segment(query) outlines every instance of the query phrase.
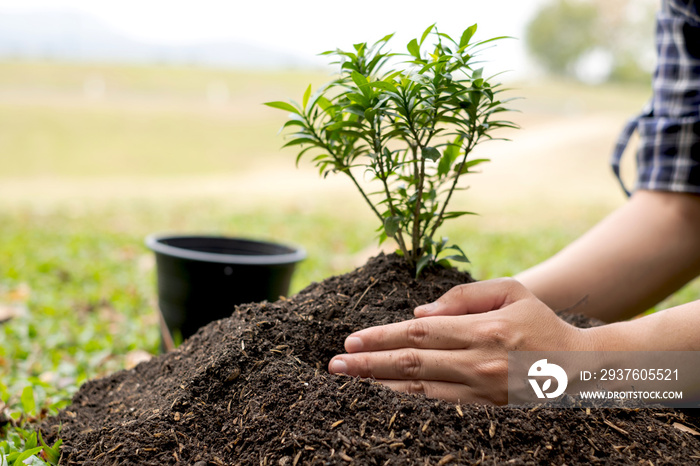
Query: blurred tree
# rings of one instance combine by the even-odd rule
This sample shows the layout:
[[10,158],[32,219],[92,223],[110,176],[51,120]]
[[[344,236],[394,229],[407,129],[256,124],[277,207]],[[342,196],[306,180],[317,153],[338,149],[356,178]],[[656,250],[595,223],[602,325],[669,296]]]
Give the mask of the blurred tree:
[[528,26],[526,33],[526,42],[529,49],[535,57],[548,71],[558,75],[573,75],[576,63],[582,55],[596,46],[598,41],[596,31],[596,10],[591,4],[571,0],[557,0],[545,5],[539,12]]
[[658,7],[658,0],[551,0],[543,6],[527,27],[525,40],[529,50],[537,61],[552,74],[571,77],[586,81],[602,81],[607,79],[619,81],[649,81],[649,74],[653,64],[654,50],[653,36],[654,13]]

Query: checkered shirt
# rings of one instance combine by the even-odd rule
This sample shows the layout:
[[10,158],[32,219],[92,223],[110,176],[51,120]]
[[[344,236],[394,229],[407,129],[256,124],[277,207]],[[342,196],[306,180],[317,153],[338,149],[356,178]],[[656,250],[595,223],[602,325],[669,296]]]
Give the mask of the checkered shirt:
[[[653,97],[641,114],[629,121],[623,131],[613,153],[611,164],[614,172],[620,179],[620,163],[623,152],[632,134],[637,130],[640,138],[637,154],[637,178],[635,189],[668,191],[700,194],[700,16],[698,0],[663,0],[661,9],[657,16],[656,42],[657,46],[657,64],[653,79]],[[629,196],[628,191],[621,180],[622,187]]]

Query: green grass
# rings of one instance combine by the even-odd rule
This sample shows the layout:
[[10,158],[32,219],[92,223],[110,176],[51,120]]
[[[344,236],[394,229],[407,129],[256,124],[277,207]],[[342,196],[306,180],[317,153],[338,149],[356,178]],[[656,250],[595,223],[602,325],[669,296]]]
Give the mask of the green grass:
[[[308,250],[308,259],[297,268],[291,291],[358,266],[376,247],[375,222],[354,197],[347,200],[341,186],[329,181],[327,190],[296,191],[277,185],[286,176],[294,177],[293,154],[277,150],[284,143],[276,133],[285,116],[260,104],[265,101],[300,97],[308,83],[320,84],[328,78],[322,73],[266,73],[185,68],[0,62],[0,309],[13,309],[23,314],[0,325],[0,411],[13,419],[0,433],[0,455],[15,461],[25,451],[55,463],[54,452],[30,431],[41,419],[66,405],[83,381],[127,367],[140,351],[156,354],[160,339],[154,305],[156,298],[154,260],[142,241],[147,234],[165,231],[203,231],[300,244]],[[478,280],[512,275],[548,257],[589,228],[614,204],[583,191],[581,199],[538,198],[524,186],[515,195],[495,177],[484,186],[497,195],[490,200],[473,197],[466,209],[489,214],[461,219],[443,231],[472,259],[467,267]],[[590,88],[559,83],[542,83],[521,88],[524,127],[528,128],[602,114],[635,112],[647,98],[645,89]],[[270,169],[284,176],[231,198],[206,194],[213,174],[235,183]],[[508,180],[564,178],[563,173],[579,174],[576,168],[548,165],[535,158],[535,163],[522,162]],[[700,298],[700,283],[695,283],[670,298],[668,306]],[[224,83],[230,91],[228,102],[209,102],[208,89]],[[85,94],[85,83],[95,79],[104,81],[105,94],[98,98]],[[590,153],[579,141],[574,164],[590,164]],[[168,197],[172,183],[181,183],[194,195]],[[166,194],[148,193],[152,185],[165,186]],[[517,140],[513,144],[513,163],[519,158]],[[52,190],[77,185],[74,193]],[[595,179],[591,187],[613,181]]]

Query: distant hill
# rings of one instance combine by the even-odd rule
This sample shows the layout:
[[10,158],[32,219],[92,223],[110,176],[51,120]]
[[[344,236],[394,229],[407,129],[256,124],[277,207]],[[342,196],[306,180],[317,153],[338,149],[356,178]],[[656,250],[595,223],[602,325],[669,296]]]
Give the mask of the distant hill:
[[78,61],[97,61],[135,63],[191,64],[225,67],[244,68],[300,68],[314,66],[314,63],[293,55],[282,53],[259,46],[237,42],[218,42],[179,46],[175,46],[141,43],[119,35],[97,19],[88,15],[67,11],[29,13],[0,13],[0,59],[44,59]]

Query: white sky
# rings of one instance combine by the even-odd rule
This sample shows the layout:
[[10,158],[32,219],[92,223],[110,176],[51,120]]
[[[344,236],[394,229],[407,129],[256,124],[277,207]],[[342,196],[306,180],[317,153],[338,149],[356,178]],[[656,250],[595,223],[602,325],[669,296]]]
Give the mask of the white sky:
[[[89,14],[103,21],[117,32],[144,42],[178,44],[219,40],[234,40],[260,44],[306,57],[311,57],[327,49],[348,47],[354,42],[372,42],[391,32],[396,32],[392,50],[402,49],[410,38],[419,36],[427,26],[436,22],[441,31],[458,37],[465,28],[474,23],[479,23],[477,38],[483,39],[503,35],[521,37],[525,26],[543,0],[349,0],[345,1],[325,0],[187,0],[0,0],[0,13],[55,10],[73,10]],[[522,39],[503,41],[484,56],[488,61],[499,64],[498,68],[512,70],[516,75],[522,73],[527,63]]]

